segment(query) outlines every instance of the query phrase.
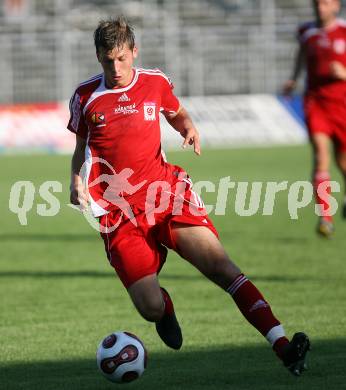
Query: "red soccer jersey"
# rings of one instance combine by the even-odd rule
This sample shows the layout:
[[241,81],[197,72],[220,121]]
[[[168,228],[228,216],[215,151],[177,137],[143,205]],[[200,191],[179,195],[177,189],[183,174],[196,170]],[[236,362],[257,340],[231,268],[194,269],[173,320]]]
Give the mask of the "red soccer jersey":
[[159,70],[148,70],[134,68],[133,77],[129,85],[120,88],[106,89],[103,73],[85,82],[80,84],[70,101],[70,110],[71,116],[68,125],[68,129],[87,140],[86,153],[87,180],[91,199],[91,206],[95,216],[99,216],[114,208],[125,209],[127,204],[139,206],[145,202],[146,191],[150,183],[160,180],[167,180],[168,175],[172,175],[172,166],[164,161],[161,150],[161,139],[159,115],[160,111],[177,113],[180,105],[178,100],[173,93],[173,86],[169,79]]
[[346,82],[341,80],[337,80],[330,75],[330,66],[333,61],[337,61],[346,66],[346,22],[338,19],[332,27],[328,28],[319,28],[315,22],[304,23],[298,30],[298,38],[300,43],[304,49],[306,54],[307,70],[307,93],[331,99],[344,99],[346,95]]

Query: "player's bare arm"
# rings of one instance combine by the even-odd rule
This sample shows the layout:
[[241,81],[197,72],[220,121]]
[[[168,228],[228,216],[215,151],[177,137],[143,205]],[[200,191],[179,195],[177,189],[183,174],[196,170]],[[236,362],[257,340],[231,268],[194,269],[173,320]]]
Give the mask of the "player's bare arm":
[[83,138],[76,135],[76,144],[74,152],[72,157],[71,168],[70,198],[72,204],[81,206],[82,208],[86,208],[88,203],[88,197],[81,175],[81,169],[85,161],[85,154],[86,140]]
[[292,74],[290,79],[286,81],[283,87],[283,94],[287,96],[291,95],[295,88],[296,88],[297,82],[298,79],[305,65],[305,51],[303,47],[304,46],[299,45],[299,47],[296,53],[294,61],[294,65]]
[[184,107],[181,106],[177,113],[173,114],[167,113],[165,116],[169,124],[177,131],[181,134],[184,140],[182,147],[184,148],[188,145],[194,145],[194,151],[197,155],[201,155],[200,140],[199,133],[194,125],[190,116]]

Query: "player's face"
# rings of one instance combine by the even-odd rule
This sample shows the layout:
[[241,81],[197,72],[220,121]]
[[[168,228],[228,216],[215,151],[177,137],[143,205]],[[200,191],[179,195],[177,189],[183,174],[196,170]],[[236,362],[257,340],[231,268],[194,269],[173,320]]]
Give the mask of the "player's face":
[[338,0],[314,0],[313,2],[316,15],[319,21],[323,23],[327,23],[333,21],[336,17],[337,15],[340,10],[340,1]]
[[109,51],[105,50],[103,47],[99,48],[97,55],[98,60],[102,66],[105,76],[106,84],[108,88],[121,87],[126,85],[130,83],[132,76],[132,68],[134,60],[137,56],[137,50],[136,46],[132,51],[126,43],[122,48],[115,48]]

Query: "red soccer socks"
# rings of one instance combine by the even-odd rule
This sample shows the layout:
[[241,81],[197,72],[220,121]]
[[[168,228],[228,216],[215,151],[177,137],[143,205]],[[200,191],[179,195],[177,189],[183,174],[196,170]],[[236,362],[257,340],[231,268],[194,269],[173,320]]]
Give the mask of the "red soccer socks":
[[330,182],[330,175],[328,171],[316,171],[314,175],[313,182],[314,191],[316,200],[316,204],[318,204],[320,208],[322,218],[329,222],[332,222],[332,217],[329,211],[330,206],[330,202],[329,200],[331,191]]
[[271,310],[270,306],[266,301],[263,296],[253,283],[242,274],[235,279],[227,290],[227,292],[231,295],[241,312],[251,325],[252,325],[268,340],[279,357],[282,358],[282,350],[289,342],[285,335],[284,330],[280,322],[276,319]]

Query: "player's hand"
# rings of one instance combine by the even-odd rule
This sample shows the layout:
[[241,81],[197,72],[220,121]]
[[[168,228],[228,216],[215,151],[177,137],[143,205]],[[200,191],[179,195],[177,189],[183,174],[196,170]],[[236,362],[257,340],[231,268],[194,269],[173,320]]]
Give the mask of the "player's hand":
[[81,211],[87,210],[89,202],[89,197],[87,192],[84,186],[80,184],[78,185],[71,185],[70,192],[70,200],[71,204],[78,206],[80,206]]
[[339,80],[346,80],[346,69],[340,62],[334,61],[330,63],[330,72],[331,76]]
[[181,147],[185,149],[188,145],[194,145],[194,152],[198,155],[202,154],[201,153],[200,142],[199,134],[197,130],[193,127],[190,128],[185,130],[185,134],[182,134],[183,138],[184,136],[184,141]]
[[282,91],[283,95],[287,97],[290,97],[295,89],[296,87],[296,81],[294,80],[287,80],[283,86]]

